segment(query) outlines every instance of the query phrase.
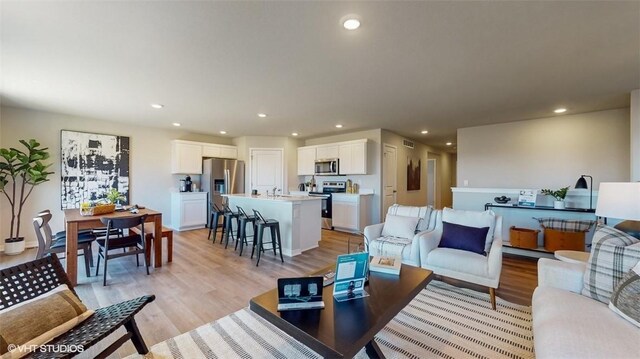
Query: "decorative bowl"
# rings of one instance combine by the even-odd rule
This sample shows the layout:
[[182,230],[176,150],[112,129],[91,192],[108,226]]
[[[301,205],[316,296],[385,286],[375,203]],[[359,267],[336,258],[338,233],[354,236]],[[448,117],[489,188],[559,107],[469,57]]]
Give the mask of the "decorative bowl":
[[510,197],[502,196],[500,197],[496,197],[495,196],[494,201],[499,204],[505,204],[512,200],[511,199]]

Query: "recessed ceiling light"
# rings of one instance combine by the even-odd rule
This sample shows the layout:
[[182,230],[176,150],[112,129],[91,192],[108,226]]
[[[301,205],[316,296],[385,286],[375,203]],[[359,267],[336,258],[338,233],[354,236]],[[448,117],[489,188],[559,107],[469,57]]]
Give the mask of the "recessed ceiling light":
[[337,128],[341,128],[344,126],[341,124],[336,124],[335,127]]
[[423,130],[422,132],[421,130],[421,134],[426,134],[429,132],[427,130]]
[[226,134],[227,132],[223,130],[219,131],[220,134]]
[[165,106],[164,105],[156,103],[154,103],[150,104],[151,107],[157,109],[161,109]]
[[451,146],[452,144],[452,142],[447,142],[446,144],[447,146]]
[[294,136],[298,136],[299,134],[296,132],[294,132],[290,135]]
[[258,113],[258,115],[257,113],[258,117],[262,118],[266,118],[267,116],[267,114],[263,113]]
[[565,108],[558,108],[554,110],[555,111],[553,112],[558,114],[566,112],[568,110]]
[[174,126],[179,127],[182,125],[179,123],[175,122],[171,124]]
[[355,15],[347,15],[341,19],[342,24],[345,29],[350,30],[355,30],[359,28],[361,24],[359,18]]

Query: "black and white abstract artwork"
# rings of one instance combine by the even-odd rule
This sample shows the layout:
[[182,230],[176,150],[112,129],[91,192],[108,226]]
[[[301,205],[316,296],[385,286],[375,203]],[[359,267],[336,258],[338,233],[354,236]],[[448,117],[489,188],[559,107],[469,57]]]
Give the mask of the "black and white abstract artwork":
[[113,188],[117,189],[127,199],[122,204],[129,204],[129,154],[130,148],[129,137],[61,130],[61,209],[79,208],[82,202],[99,200],[105,197],[106,193]]

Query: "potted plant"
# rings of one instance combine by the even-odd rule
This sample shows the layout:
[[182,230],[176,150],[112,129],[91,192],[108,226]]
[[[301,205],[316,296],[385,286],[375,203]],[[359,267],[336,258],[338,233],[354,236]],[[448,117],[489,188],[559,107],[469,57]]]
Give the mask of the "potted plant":
[[113,188],[112,188],[106,193],[105,197],[109,204],[118,204],[119,201],[123,201],[126,199],[117,189]]
[[554,208],[557,209],[564,209],[565,207],[565,203],[564,201],[566,197],[569,187],[567,186],[568,187],[564,187],[557,190],[543,189],[542,189],[540,194],[553,196],[555,199],[554,204]]
[[5,254],[12,255],[21,253],[24,249],[24,237],[20,237],[21,216],[24,205],[33,191],[34,187],[49,180],[47,176],[54,173],[46,171],[52,164],[45,164],[41,161],[47,160],[49,156],[48,148],[41,148],[39,143],[34,138],[28,141],[22,140],[18,141],[27,148],[25,151],[14,148],[0,148],[0,191],[6,196],[11,208],[11,216],[10,233],[9,238],[5,238]]

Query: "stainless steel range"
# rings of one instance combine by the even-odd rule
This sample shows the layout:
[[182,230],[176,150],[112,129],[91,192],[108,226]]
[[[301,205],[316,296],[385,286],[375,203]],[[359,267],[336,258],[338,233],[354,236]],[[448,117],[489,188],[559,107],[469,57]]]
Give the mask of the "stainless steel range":
[[321,210],[322,222],[322,228],[327,229],[333,230],[332,221],[332,204],[331,193],[346,193],[346,182],[342,181],[323,181],[322,192],[309,192],[309,196],[318,197],[322,197],[322,206]]

